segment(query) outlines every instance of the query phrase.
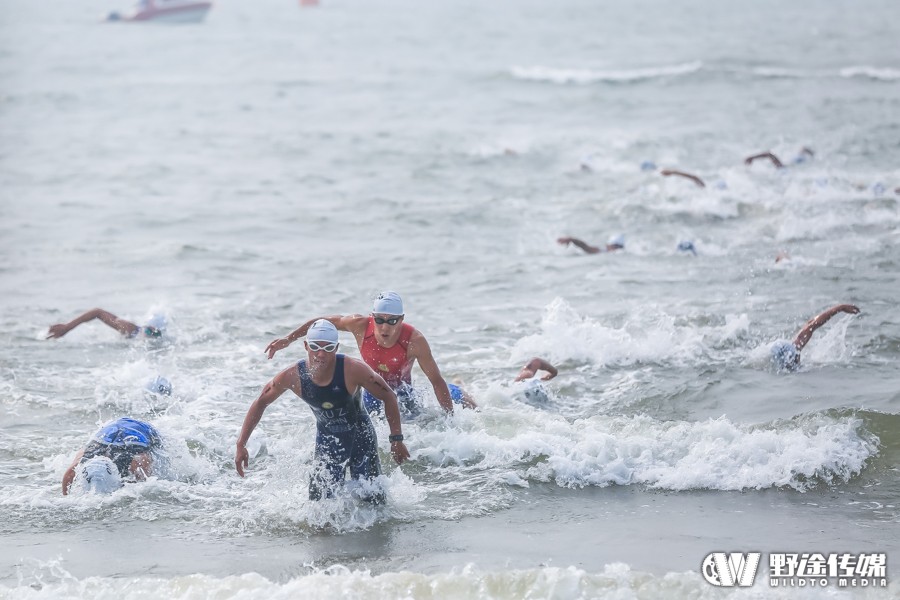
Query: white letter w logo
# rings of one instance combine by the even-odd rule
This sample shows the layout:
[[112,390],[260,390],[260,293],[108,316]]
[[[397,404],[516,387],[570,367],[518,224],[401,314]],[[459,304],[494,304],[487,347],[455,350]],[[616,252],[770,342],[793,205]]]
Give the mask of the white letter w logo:
[[702,564],[702,574],[709,583],[717,586],[730,587],[737,585],[743,587],[753,586],[761,554],[757,552],[750,552],[745,555],[740,553],[713,552],[706,556]]

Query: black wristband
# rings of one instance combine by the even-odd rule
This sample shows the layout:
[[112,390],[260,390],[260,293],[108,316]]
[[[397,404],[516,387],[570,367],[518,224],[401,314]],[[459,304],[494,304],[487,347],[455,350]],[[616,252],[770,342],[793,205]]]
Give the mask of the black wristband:
[[405,439],[404,438],[403,434],[398,434],[394,435],[389,435],[389,441],[392,442],[401,442]]

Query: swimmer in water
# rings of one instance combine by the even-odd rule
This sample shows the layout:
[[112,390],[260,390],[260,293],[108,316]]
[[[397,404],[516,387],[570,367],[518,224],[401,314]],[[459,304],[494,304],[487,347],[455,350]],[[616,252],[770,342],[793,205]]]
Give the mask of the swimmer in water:
[[694,182],[698,187],[705,188],[706,186],[705,182],[698,176],[681,171],[669,169],[664,169],[660,171],[661,175],[666,177],[673,176],[679,176],[687,179]]
[[[428,341],[422,333],[411,325],[404,322],[405,316],[401,297],[395,292],[385,291],[378,295],[369,315],[336,315],[323,317],[341,331],[347,331],[354,335],[362,358],[366,364],[382,376],[399,398],[401,409],[406,417],[415,417],[421,410],[421,402],[411,382],[411,371],[416,360],[431,384],[438,403],[448,413],[453,413],[455,403],[467,408],[476,408],[475,403],[460,387],[446,382],[433,356]],[[265,350],[270,359],[279,351],[306,334],[308,329],[317,318],[303,324],[284,338],[273,340]],[[369,412],[380,412],[380,404],[369,395],[364,393],[364,402]]]
[[557,239],[557,243],[567,246],[571,244],[579,248],[589,254],[594,254],[606,252],[611,252],[624,249],[625,245],[625,240],[624,235],[619,234],[611,237],[603,248],[590,245],[580,239],[572,237],[561,237]]
[[826,323],[834,316],[839,313],[856,314],[860,312],[859,308],[850,304],[840,304],[826,310],[809,320],[797,334],[792,342],[787,340],[779,340],[770,347],[771,360],[777,371],[796,371],[800,365],[800,352],[807,344],[815,331]]
[[172,386],[168,379],[160,375],[157,375],[146,382],[144,386],[144,390],[152,394],[164,396],[172,396]]
[[[545,407],[550,401],[548,396],[541,383],[555,378],[559,372],[548,360],[538,357],[532,357],[521,369],[513,381],[519,384],[517,393],[524,397],[526,403],[539,407]],[[543,371],[544,375],[538,378],[538,374]]]
[[95,308],[77,317],[68,323],[56,324],[49,327],[48,334],[45,339],[60,338],[64,336],[74,328],[93,319],[97,319],[127,337],[132,338],[140,335],[150,338],[157,338],[162,336],[166,329],[167,323],[166,317],[161,314],[153,314],[142,327],[141,326],[121,318],[101,308]]
[[697,256],[696,248],[693,242],[689,240],[683,240],[678,243],[676,248],[678,252],[686,253],[690,253],[694,256]]
[[518,382],[526,379],[530,379],[536,376],[540,370],[547,373],[539,379],[542,381],[548,381],[554,378],[558,375],[558,370],[550,363],[544,359],[539,357],[534,357],[521,368],[514,381]]
[[[753,162],[759,159],[768,159],[777,168],[783,168],[786,166],[776,155],[769,151],[764,152],[747,157],[744,161],[746,165],[752,165]],[[794,165],[806,163],[814,158],[814,152],[807,147],[802,147],[799,153],[791,162]]]
[[[369,416],[362,404],[359,391],[365,390],[384,405],[384,412],[390,430],[391,454],[398,465],[409,459],[409,453],[404,443],[397,397],[380,376],[362,361],[338,353],[338,329],[329,321],[321,318],[307,328],[305,344],[307,358],[284,370],[265,386],[246,414],[236,446],[234,462],[237,472],[242,478],[250,460],[246,444],[267,407],[289,389],[309,405],[317,421],[315,456],[318,467],[309,484],[309,499],[314,500],[332,496],[335,486],[345,481],[347,468],[354,479],[373,479],[381,474],[381,465],[377,450],[377,436]],[[384,503],[383,493],[364,498],[374,504]]]
[[63,476],[62,485],[62,494],[67,495],[70,491],[73,483],[78,476],[82,485],[86,490],[102,493],[111,493],[123,485],[123,479],[132,478],[137,481],[142,481],[152,474],[153,452],[161,447],[161,438],[157,431],[151,424],[128,417],[123,417],[102,426],[92,437],[88,444],[77,453],[72,463]]

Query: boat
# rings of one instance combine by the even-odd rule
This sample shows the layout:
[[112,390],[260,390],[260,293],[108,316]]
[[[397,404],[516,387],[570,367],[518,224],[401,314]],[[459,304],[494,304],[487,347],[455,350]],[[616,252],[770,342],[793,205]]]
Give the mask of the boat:
[[113,12],[107,16],[106,21],[139,22],[197,23],[202,21],[211,7],[213,2],[203,1],[181,0],[141,0],[132,12],[124,14]]

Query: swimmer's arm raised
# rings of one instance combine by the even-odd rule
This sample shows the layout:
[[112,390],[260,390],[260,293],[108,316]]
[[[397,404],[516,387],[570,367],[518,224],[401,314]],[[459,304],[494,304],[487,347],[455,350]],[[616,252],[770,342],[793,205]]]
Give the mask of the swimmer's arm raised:
[[686,178],[692,181],[700,187],[706,187],[704,181],[700,177],[685,172],[674,170],[668,169],[664,169],[660,171],[661,175],[668,177],[669,176],[678,176]]
[[139,326],[133,323],[119,317],[101,308],[96,308],[86,312],[68,323],[58,324],[50,326],[46,339],[57,338],[62,337],[79,325],[94,319],[99,319],[100,321],[124,335],[133,335],[139,331]]
[[82,448],[76,455],[73,461],[64,474],[62,481],[62,494],[67,495],[76,475],[75,468],[83,456],[85,451]]
[[826,310],[809,320],[796,336],[793,342],[795,346],[798,350],[802,350],[809,341],[815,331],[829,321],[834,316],[840,312],[844,312],[850,314],[858,314],[860,311],[857,306],[850,304],[841,304],[832,307]]
[[267,407],[275,401],[286,390],[292,388],[299,378],[296,374],[297,370],[295,365],[278,374],[273,380],[266,384],[258,398],[251,404],[245,417],[239,437],[236,443],[235,460],[235,466],[239,476],[244,477],[244,469],[249,465],[249,454],[246,448],[247,441],[260,420]]
[[546,360],[539,357],[534,357],[521,369],[515,380],[515,381],[519,381],[533,377],[539,370],[544,370],[548,374],[541,378],[543,381],[547,381],[557,376],[558,372],[554,366]]
[[778,157],[771,152],[769,151],[747,157],[744,161],[746,165],[751,165],[755,160],[765,158],[769,159],[776,168],[781,168],[785,165],[778,159]]
[[359,344],[364,336],[367,322],[367,318],[361,315],[331,315],[333,316],[317,317],[309,320],[301,325],[287,336],[283,338],[279,338],[269,343],[265,350],[269,359],[273,358],[276,353],[307,334],[309,329],[316,320],[325,319],[331,322],[340,331],[347,331],[353,333]]
[[602,252],[601,248],[594,246],[592,246],[577,238],[571,237],[561,237],[557,239],[557,243],[568,246],[570,244],[572,244],[589,254],[594,254]]

